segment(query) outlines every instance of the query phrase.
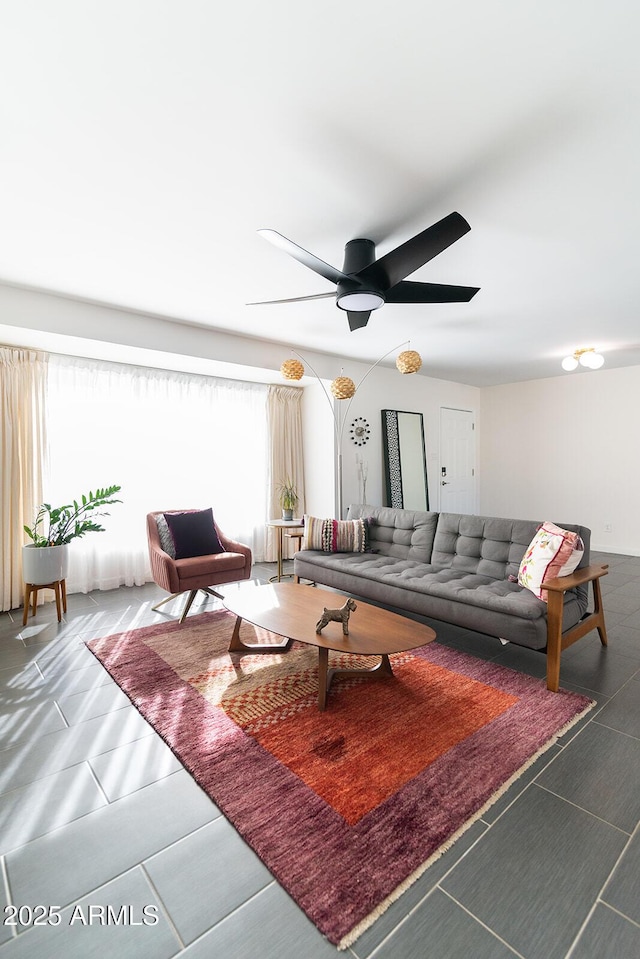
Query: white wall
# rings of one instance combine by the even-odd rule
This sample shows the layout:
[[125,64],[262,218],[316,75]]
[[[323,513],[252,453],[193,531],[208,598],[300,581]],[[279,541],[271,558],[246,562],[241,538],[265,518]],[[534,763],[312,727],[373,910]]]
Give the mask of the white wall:
[[640,403],[640,366],[621,369],[570,373],[554,378],[482,389],[481,403],[482,429],[480,513],[485,514],[583,524],[591,529],[593,549],[640,555],[640,501],[639,497],[640,455],[637,420]]
[[[481,435],[479,413],[481,391],[477,388],[433,378],[420,374],[404,375],[393,369],[377,367],[368,377],[357,392],[348,415],[343,448],[344,498],[345,507],[358,501],[359,488],[356,460],[356,452],[368,463],[367,501],[375,506],[384,503],[384,483],[381,409],[391,409],[423,413],[424,425],[430,510],[438,510],[440,493],[439,477],[440,459],[440,408],[444,406],[473,411],[476,415],[476,441],[479,445]],[[372,429],[371,440],[363,447],[355,447],[349,438],[349,423],[358,416],[366,418]],[[345,365],[345,374],[358,382],[350,366]],[[366,367],[362,366],[358,372],[366,373]],[[424,364],[428,371],[428,361]]]

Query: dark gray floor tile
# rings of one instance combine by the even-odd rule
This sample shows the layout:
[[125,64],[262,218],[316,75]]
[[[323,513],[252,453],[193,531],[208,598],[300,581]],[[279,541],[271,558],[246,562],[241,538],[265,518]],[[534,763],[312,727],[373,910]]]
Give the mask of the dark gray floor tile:
[[[613,626],[623,623],[628,618],[628,614],[614,611],[606,608],[606,599],[604,600],[605,620],[607,631]],[[593,607],[591,604],[588,611],[593,612]]]
[[342,954],[324,938],[304,914],[279,886],[273,883],[187,948],[179,959],[213,959],[218,956],[227,959],[311,959],[338,959]]
[[[514,959],[516,954],[438,888],[411,913],[375,953],[376,959],[413,959],[424,956],[431,959]],[[357,941],[352,949],[359,956]]]
[[3,709],[9,706],[20,705],[22,700],[30,702],[36,693],[37,689],[44,684],[44,680],[36,664],[32,662],[25,666],[20,665],[0,670],[0,700]]
[[635,676],[613,696],[599,712],[595,721],[604,725],[640,739],[640,683]]
[[156,733],[119,746],[109,751],[104,751],[89,761],[110,803],[182,769],[182,765],[169,748]]
[[563,749],[562,753],[538,776],[537,784],[590,812],[622,830],[632,833],[640,817],[640,740],[592,722]]
[[615,625],[611,626],[607,623],[607,633],[610,647],[616,652],[640,662],[640,628],[632,628],[622,625]]
[[9,748],[23,740],[35,738],[65,727],[67,725],[53,701],[47,700],[24,705],[15,705],[4,709],[0,716],[0,742],[3,748]]
[[95,689],[101,686],[112,684],[113,680],[101,664],[94,658],[93,664],[77,669],[63,673],[53,674],[48,678],[42,680],[42,685],[34,690],[35,696],[45,696],[56,699]]
[[607,593],[604,601],[605,615],[606,621],[606,615],[609,611],[623,613],[629,615],[638,611],[640,604],[637,581],[634,581],[625,585],[632,587],[631,592],[623,586]]
[[630,615],[625,617],[621,622],[621,625],[636,629],[640,629],[640,612],[635,612]]
[[[637,608],[640,607],[640,577],[636,576],[632,581],[621,586],[617,586],[614,592],[617,595],[625,595],[633,597],[637,600]],[[634,567],[635,569],[640,570],[640,567]]]
[[40,737],[21,741],[18,745],[0,752],[0,794],[31,783],[126,743],[151,736],[153,730],[132,705],[107,716],[101,716],[72,727],[67,727]]
[[493,659],[495,663],[538,678],[544,678],[546,674],[546,654],[510,643],[501,647]]
[[433,627],[436,633],[436,637],[440,639],[440,633],[444,635],[444,641],[447,645],[484,659],[492,659],[501,653],[503,648],[498,639],[484,634],[461,630],[454,634],[450,630],[444,631],[441,624],[435,623]]
[[53,831],[105,805],[106,801],[87,764],[80,764],[54,774],[29,785],[15,789],[0,796],[0,832],[4,851],[11,850]]
[[632,920],[640,925],[640,827],[636,831],[614,871],[601,897],[607,903]]
[[637,579],[637,572],[625,572],[624,564],[619,562],[614,564],[609,560],[609,570],[605,577],[608,586],[612,586],[619,587],[624,585]]
[[129,706],[131,702],[124,692],[113,682],[58,699],[58,705],[69,725],[74,725],[104,714]]
[[487,832],[483,838],[443,881],[441,886],[483,923],[527,959],[562,959],[580,928],[627,840],[622,832],[533,784],[523,794]]
[[454,845],[428,868],[425,873],[404,892],[401,897],[391,904],[375,923],[362,934],[352,948],[360,959],[367,957],[390,935],[407,914],[431,892],[441,880],[482,836],[488,827],[485,822],[477,821],[454,843]]
[[573,683],[584,688],[595,690],[609,696],[614,695],[640,668],[638,661],[617,653],[613,648],[602,646],[595,632],[592,639],[590,635],[582,639],[573,646],[562,653],[560,681],[562,685]]
[[[155,888],[185,944],[192,942],[274,881],[272,875],[224,817],[218,819],[148,860],[144,865]],[[210,890],[208,897],[194,897],[193,888]]]
[[218,816],[220,812],[185,771],[180,771],[24,846],[7,855],[6,861],[9,880],[15,900],[23,902],[68,904],[103,884]]
[[571,954],[571,959],[636,959],[640,954],[640,926],[635,925],[602,904],[598,904]]
[[41,650],[33,647],[30,651],[46,679],[59,673],[85,668],[95,664],[96,660],[92,653],[88,650],[80,637],[75,637],[71,644],[52,644]]
[[137,868],[94,891],[83,900],[61,911],[59,924],[33,927],[27,929],[3,948],[2,957],[8,959],[99,959],[169,959],[179,951],[180,945],[140,868]]
[[33,650],[29,650],[21,640],[13,637],[3,639],[0,643],[0,670],[25,667],[36,660],[36,655]]

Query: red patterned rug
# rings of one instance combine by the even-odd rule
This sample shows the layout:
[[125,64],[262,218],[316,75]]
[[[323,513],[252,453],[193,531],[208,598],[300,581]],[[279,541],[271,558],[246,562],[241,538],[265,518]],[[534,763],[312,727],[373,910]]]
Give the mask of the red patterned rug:
[[[333,682],[324,714],[317,709],[317,649],[294,644],[287,654],[241,655],[227,652],[235,617],[223,610],[196,615],[183,623],[163,624],[93,640],[87,645],[295,901],[330,941],[342,948],[353,942],[556,738],[592,706],[591,700],[571,692],[548,693],[544,682],[433,643],[416,651],[390,656],[395,676],[376,681],[346,678]],[[243,640],[273,642],[273,636],[244,623]],[[332,653],[332,665],[340,665],[340,656]]]

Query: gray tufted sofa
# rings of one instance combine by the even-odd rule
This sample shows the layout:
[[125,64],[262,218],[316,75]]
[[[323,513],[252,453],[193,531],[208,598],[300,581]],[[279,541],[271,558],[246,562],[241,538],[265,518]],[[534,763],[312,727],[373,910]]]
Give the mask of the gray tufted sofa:
[[[332,553],[310,550],[297,551],[294,558],[295,580],[305,579],[393,608],[464,627],[547,653],[547,685],[550,690],[558,690],[561,651],[596,627],[603,645],[607,643],[599,580],[608,567],[589,565],[590,529],[565,523],[563,528],[578,532],[585,544],[584,556],[574,574],[544,583],[549,595],[546,603],[515,581],[521,560],[541,522],[461,514],[426,512],[359,505],[349,507],[348,519],[369,518],[370,551],[362,553]],[[588,583],[593,583],[594,609],[588,614]]]

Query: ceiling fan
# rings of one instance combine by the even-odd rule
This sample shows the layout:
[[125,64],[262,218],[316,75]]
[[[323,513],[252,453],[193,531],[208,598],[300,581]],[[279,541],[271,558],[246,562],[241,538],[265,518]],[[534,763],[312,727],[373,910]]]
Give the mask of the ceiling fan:
[[378,259],[375,258],[375,243],[369,239],[353,239],[346,243],[342,270],[333,267],[274,230],[264,229],[257,231],[260,235],[318,274],[336,284],[336,293],[328,293],[248,304],[257,305],[305,301],[335,296],[337,306],[347,312],[350,331],[365,327],[372,311],[388,303],[432,303],[469,302],[480,288],[410,281],[404,279],[470,231],[470,225],[459,213],[454,212]]

